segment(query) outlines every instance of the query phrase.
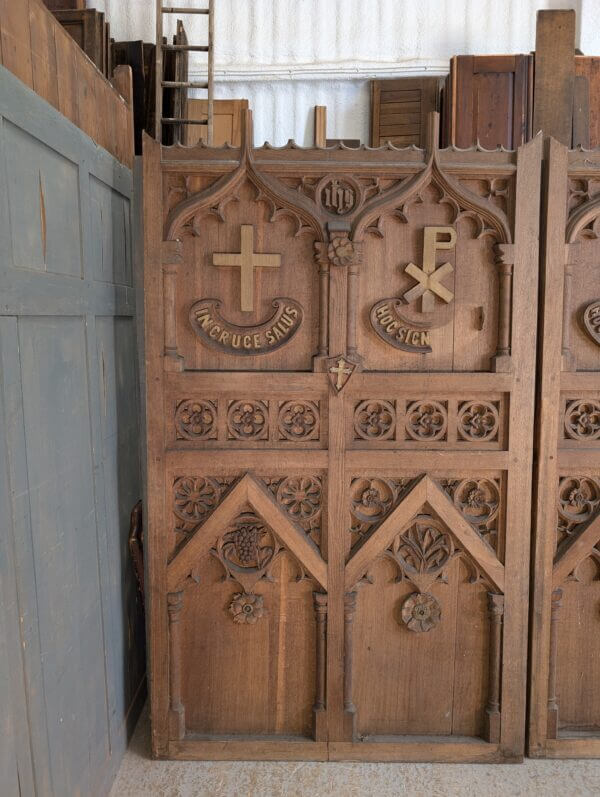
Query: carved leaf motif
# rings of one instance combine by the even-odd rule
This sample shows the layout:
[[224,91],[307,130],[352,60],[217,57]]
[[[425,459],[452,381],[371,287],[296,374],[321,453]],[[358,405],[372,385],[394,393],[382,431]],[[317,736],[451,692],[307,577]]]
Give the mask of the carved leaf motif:
[[566,436],[571,439],[581,441],[595,440],[600,439],[600,402],[592,399],[568,401],[565,412],[564,421]]
[[271,530],[253,511],[247,511],[239,515],[229,526],[227,531],[219,538],[211,552],[221,563],[225,571],[225,580],[236,580],[246,592],[251,592],[255,583],[262,578],[270,579],[270,569],[276,558],[283,549]]
[[394,404],[390,401],[378,400],[366,400],[361,402],[356,406],[354,414],[354,421],[355,439],[371,440],[376,439],[382,440],[394,438],[396,415]]
[[449,535],[442,531],[433,519],[427,516],[420,516],[404,533],[399,539],[396,554],[406,573],[430,574],[439,572],[447,564],[453,553],[453,544]]

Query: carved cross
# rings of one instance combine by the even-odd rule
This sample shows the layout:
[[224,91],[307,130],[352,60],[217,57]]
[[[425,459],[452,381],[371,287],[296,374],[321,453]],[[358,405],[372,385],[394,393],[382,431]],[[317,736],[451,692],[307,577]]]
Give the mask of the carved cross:
[[330,372],[337,375],[336,388],[339,392],[344,384],[344,375],[351,375],[354,369],[346,367],[348,365],[343,358],[339,358],[336,366],[329,367]]
[[281,254],[261,254],[253,252],[253,225],[241,225],[241,253],[213,253],[213,266],[240,267],[241,291],[241,309],[244,313],[253,311],[254,279],[254,269],[258,267],[279,268],[281,264]]
[[[436,269],[436,250],[441,249],[452,249],[456,242],[456,231],[451,227],[425,227],[424,232],[423,259],[423,267],[420,268],[411,262],[405,267],[405,272],[415,279],[419,283],[405,293],[404,297],[409,303],[421,297],[421,312],[434,312],[434,294],[447,303],[451,302],[454,297],[453,293],[441,283],[441,279],[453,271],[452,265],[447,262]],[[441,241],[437,240],[438,234],[448,235],[448,240]]]

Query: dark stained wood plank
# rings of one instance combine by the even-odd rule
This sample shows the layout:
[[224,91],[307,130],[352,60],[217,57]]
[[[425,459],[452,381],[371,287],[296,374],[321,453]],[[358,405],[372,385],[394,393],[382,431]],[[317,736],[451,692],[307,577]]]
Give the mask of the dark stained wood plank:
[[543,131],[544,135],[549,135],[567,146],[571,145],[573,100],[575,65],[575,33],[576,19],[574,10],[544,10],[537,13],[536,42],[533,132]]

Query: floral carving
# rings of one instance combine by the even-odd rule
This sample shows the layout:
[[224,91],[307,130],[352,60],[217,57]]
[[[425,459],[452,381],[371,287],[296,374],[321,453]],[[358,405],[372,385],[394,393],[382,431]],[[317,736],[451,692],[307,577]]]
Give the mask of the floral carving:
[[219,485],[210,478],[200,477],[184,477],[176,479],[173,489],[174,496],[173,503],[173,510],[176,516],[187,524],[197,524],[205,519],[216,507],[219,501],[220,493]]
[[283,506],[293,519],[300,523],[304,528],[310,528],[312,522],[319,518],[321,511],[322,490],[320,480],[312,476],[286,477],[277,489],[277,500]]
[[268,403],[262,401],[240,400],[231,402],[228,409],[227,422],[229,439],[248,440],[259,440],[268,438]]
[[428,593],[413,593],[402,603],[401,616],[402,620],[406,625],[409,630],[416,632],[428,632],[438,625],[441,619],[441,608],[435,597]]
[[564,418],[565,433],[568,438],[581,441],[594,440],[600,439],[600,402],[588,399],[567,402]]
[[408,434],[413,440],[424,441],[436,441],[445,439],[447,428],[447,408],[438,401],[427,400],[410,402],[407,408],[405,427]]
[[319,440],[319,433],[320,419],[318,402],[314,402],[303,400],[285,401],[280,405],[278,419],[279,439],[294,441]]
[[464,440],[476,442],[487,442],[497,439],[499,427],[499,412],[496,404],[486,401],[469,401],[459,404],[458,412],[458,432]]
[[442,486],[452,497],[455,505],[483,539],[496,550],[497,546],[497,519],[500,502],[500,489],[498,484],[490,479],[465,479],[458,481],[446,481]]
[[372,440],[384,440],[393,438],[395,430],[396,414],[393,403],[381,400],[366,400],[361,402],[356,406],[354,414],[354,421],[355,439]]
[[407,573],[424,574],[438,573],[447,564],[453,553],[453,544],[449,535],[440,529],[440,524],[428,516],[424,515],[417,518],[399,539],[399,543],[396,552],[398,558]]
[[243,592],[234,594],[232,601],[229,607],[229,612],[232,614],[234,622],[242,624],[255,624],[265,613],[263,606],[263,596],[252,593]]
[[351,533],[361,538],[368,532],[374,529],[397,504],[400,496],[408,481],[407,479],[398,480],[387,478],[369,478],[360,477],[353,479],[351,485],[351,505],[350,509],[352,517]]
[[596,480],[584,476],[572,477],[568,476],[561,479],[559,484],[558,499],[558,507],[559,515],[569,524],[578,525],[588,521],[597,511],[600,505],[600,486]]
[[340,266],[347,266],[352,264],[356,261],[357,251],[356,245],[346,236],[334,236],[329,243],[327,252],[329,260],[333,265]]
[[217,412],[216,403],[204,400],[194,400],[190,399],[179,402],[176,410],[175,417],[176,439],[200,440],[215,439],[217,435]]

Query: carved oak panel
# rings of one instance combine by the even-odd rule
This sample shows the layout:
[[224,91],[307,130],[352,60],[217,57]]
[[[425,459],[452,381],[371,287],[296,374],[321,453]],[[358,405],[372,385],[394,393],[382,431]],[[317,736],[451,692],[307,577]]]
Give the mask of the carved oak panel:
[[[531,455],[527,432],[533,421],[536,226],[541,146],[538,139],[517,152],[437,149],[437,117],[431,117],[426,148],[328,149],[253,147],[250,114],[246,116],[240,148],[164,148],[145,142],[147,500],[154,754],[164,757],[391,760],[513,760],[523,753],[528,526]],[[594,415],[582,406],[568,428],[578,430]]]
[[553,141],[549,146],[547,163],[548,201],[545,211],[544,282],[544,325],[541,338],[541,368],[535,482],[537,492],[535,549],[535,603],[532,630],[531,716],[529,730],[530,755],[557,757],[600,757],[600,702],[595,685],[598,677],[600,614],[599,564],[600,560],[600,347],[597,336],[600,241],[600,159],[597,153],[567,150]]

